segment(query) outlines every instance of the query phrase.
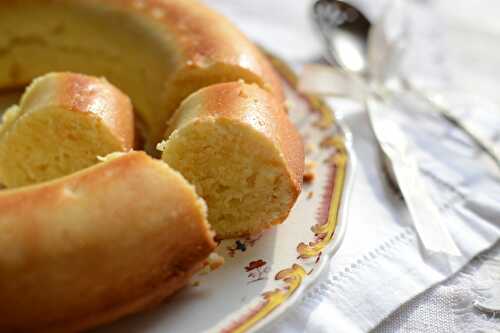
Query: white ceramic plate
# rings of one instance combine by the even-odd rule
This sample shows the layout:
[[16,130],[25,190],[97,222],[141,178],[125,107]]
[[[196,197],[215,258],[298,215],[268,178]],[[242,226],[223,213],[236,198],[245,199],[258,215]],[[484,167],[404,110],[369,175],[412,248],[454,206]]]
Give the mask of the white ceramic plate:
[[166,301],[162,306],[148,312],[124,319],[96,331],[100,333],[131,332],[163,333],[168,332],[239,332],[254,331],[271,322],[296,302],[316,278],[340,245],[346,228],[346,213],[354,166],[350,135],[334,118],[332,113],[321,100],[299,94],[295,89],[296,77],[283,63],[274,58],[273,61],[283,77],[289,102],[289,115],[304,137],[308,162],[316,164],[313,181],[304,185],[303,191],[287,220],[282,225],[250,238],[223,241],[216,251],[225,258],[225,264],[219,269],[204,275],[198,275],[193,278],[192,284]]

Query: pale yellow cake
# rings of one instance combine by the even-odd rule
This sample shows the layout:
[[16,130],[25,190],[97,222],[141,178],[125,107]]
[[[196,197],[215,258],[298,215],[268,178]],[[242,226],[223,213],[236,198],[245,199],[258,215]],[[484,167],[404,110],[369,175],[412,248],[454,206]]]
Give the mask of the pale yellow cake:
[[283,95],[279,80],[268,62],[251,42],[226,19],[194,0],[33,0],[8,0],[0,3],[0,88],[24,85],[36,77],[52,71],[71,71],[105,77],[131,98],[143,123],[148,146],[151,152],[161,139],[168,119],[183,99],[196,90],[214,83],[243,79],[248,82],[255,82],[275,95],[278,99],[283,100]]
[[152,159],[142,152],[130,152],[58,180],[19,189],[0,191],[0,332],[74,332],[110,321],[158,303],[167,296],[187,283],[192,273],[198,269],[215,247],[213,236],[206,221],[205,203],[196,194],[193,187],[179,174],[160,161]]
[[196,186],[197,192],[207,201],[209,221],[216,232],[218,238],[222,239],[242,236],[258,232],[274,224],[281,223],[287,216],[301,189],[304,161],[304,152],[300,136],[277,101],[269,93],[255,85],[250,85],[239,82],[217,84],[202,89],[188,97],[174,115],[167,132],[167,140],[158,147],[163,150],[162,159],[175,169],[181,172],[187,180]]
[[[301,190],[304,164],[303,143],[283,110],[284,96],[280,79],[262,53],[226,19],[195,0],[0,0],[0,90],[22,89],[34,79],[52,72],[70,72],[104,78],[110,82],[75,74],[82,79],[60,80],[53,74],[36,81],[17,106],[10,108],[0,129],[0,181],[12,187],[42,182],[38,184],[0,191],[0,332],[78,332],[104,324],[155,305],[187,284],[189,277],[201,267],[216,245],[209,221],[221,239],[259,232],[286,219]],[[161,142],[162,160],[156,160],[142,152],[128,151],[134,142],[133,121],[144,139],[145,149],[150,155],[159,156],[156,146]],[[122,90],[130,101],[110,85]],[[103,159],[97,156],[116,152]]]
[[32,184],[61,177],[92,165],[98,162],[97,158],[116,151],[129,151],[134,141],[134,128],[133,111],[129,98],[105,80],[84,75],[64,72],[66,73],[52,73],[36,79],[27,89],[19,104],[12,107],[4,114],[0,132],[0,182],[9,188]]

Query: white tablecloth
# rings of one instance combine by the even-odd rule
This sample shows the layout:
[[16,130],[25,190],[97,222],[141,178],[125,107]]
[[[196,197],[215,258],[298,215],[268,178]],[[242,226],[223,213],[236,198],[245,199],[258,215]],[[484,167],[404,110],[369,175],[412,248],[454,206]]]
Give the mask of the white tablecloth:
[[[352,196],[348,230],[342,247],[311,292],[295,307],[269,328],[269,332],[364,332],[374,329],[378,332],[468,332],[477,324],[483,331],[496,330],[500,325],[495,319],[485,319],[473,312],[471,304],[474,297],[475,274],[483,261],[495,267],[500,246],[455,277],[443,284],[450,274],[426,263],[426,253],[420,251],[416,234],[403,202],[388,188],[379,165],[378,149],[363,111],[359,105],[340,100],[332,100],[339,115],[344,117],[354,134],[355,149],[360,161]],[[441,1],[435,8],[445,17],[442,25],[447,31],[448,50],[446,57],[451,70],[448,79],[462,89],[488,97],[499,104],[496,110],[500,113],[500,96],[498,92],[498,79],[500,72],[500,24],[497,18],[500,13],[500,4],[494,0],[471,0],[467,1]],[[301,64],[319,60],[322,47],[310,21],[310,8],[312,1],[305,0],[287,1],[273,0],[204,0],[209,4],[225,14],[251,38],[293,64]],[[454,269],[461,268],[465,262],[480,252],[489,248],[500,237],[500,222],[497,215],[481,217],[492,222],[475,225],[454,225],[451,231],[455,239],[464,239],[459,244],[467,260],[459,263]],[[500,122],[491,124],[493,131],[497,131],[500,140]],[[381,11],[386,0],[374,9]],[[500,196],[491,199],[500,203]],[[427,62],[424,56],[420,62]]]

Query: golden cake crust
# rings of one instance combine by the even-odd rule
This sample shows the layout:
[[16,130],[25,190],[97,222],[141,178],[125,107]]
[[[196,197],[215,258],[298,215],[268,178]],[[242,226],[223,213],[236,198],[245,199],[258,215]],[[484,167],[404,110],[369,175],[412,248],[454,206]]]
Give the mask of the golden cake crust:
[[214,117],[231,119],[250,126],[270,139],[282,154],[289,173],[289,177],[293,184],[295,199],[301,191],[304,168],[304,147],[301,136],[289,119],[282,106],[272,95],[255,85],[251,85],[240,82],[228,82],[214,85],[201,89],[188,98],[194,99],[199,106],[191,112],[176,112],[170,121],[166,134],[166,139],[176,129],[182,127],[187,121],[200,120]]
[[[8,67],[0,75],[0,89],[25,84],[34,78],[47,72],[67,70],[98,76],[105,76],[114,84],[131,97],[136,108],[147,128],[147,147],[155,146],[160,140],[168,119],[185,97],[197,90],[215,83],[242,80],[257,84],[269,91],[282,103],[284,96],[279,77],[263,54],[233,25],[225,18],[195,0],[50,0],[12,0],[0,5],[5,11],[4,15],[0,10],[0,49],[15,50],[0,57],[0,66]],[[128,26],[126,32],[114,28],[112,35],[106,35],[106,41],[100,41],[97,50],[90,47],[99,34],[87,31],[83,36],[64,35],[70,30],[72,34],[83,33],[65,27],[72,22],[57,23],[69,12],[81,21],[77,24],[88,29],[98,17],[99,23],[118,20]],[[132,71],[138,82],[145,81],[142,87],[123,78],[124,74],[116,68],[107,72],[102,62],[109,57],[118,60],[125,59],[128,53],[136,55],[120,66]],[[148,49],[153,53],[141,60],[134,50],[133,40],[124,41],[126,35],[136,35],[141,39],[148,40]],[[18,15],[30,15],[30,25],[39,27],[20,32],[11,29],[7,22],[19,20]],[[43,55],[52,54],[60,58],[55,65],[47,60],[41,62],[28,57],[34,52]],[[147,64],[153,59],[161,76],[142,67],[141,61]],[[88,63],[70,58],[79,53],[89,53]],[[82,38],[88,39],[87,43],[74,45],[69,41]],[[106,51],[107,47],[122,47],[121,53]],[[155,98],[138,98],[145,93],[153,94]],[[113,37],[121,33],[118,44],[114,45]],[[74,11],[85,13],[77,16]],[[27,12],[38,14],[21,14]]]
[[[271,94],[254,84],[250,85],[242,82],[230,82],[213,85],[199,90],[185,99],[170,121],[165,137],[166,141],[159,145],[159,149],[163,150],[162,158],[174,168],[178,169],[189,181],[193,182],[206,201],[209,209],[209,222],[212,223],[219,239],[242,237],[252,233],[257,233],[276,224],[283,223],[301,191],[304,168],[304,150],[301,136],[291,122],[280,104]],[[191,157],[177,152],[176,143],[202,124],[209,124],[214,130],[223,123],[229,124],[240,133],[233,133],[235,142],[244,131],[249,136],[244,140],[255,148],[270,145],[264,150],[244,151],[248,154],[240,158],[249,158],[248,164],[262,163],[252,171],[253,175],[244,181],[240,176],[236,176],[238,187],[233,187],[229,180],[234,178],[220,172],[209,175],[196,176],[185,165],[184,161]],[[221,221],[212,215],[217,204],[208,190],[201,183],[218,183],[230,193],[241,189],[246,202],[252,200],[244,193],[255,186],[255,177],[271,177],[269,172],[278,177],[271,183],[266,184],[266,195],[262,194],[258,207],[239,208],[240,201],[229,207],[225,207],[218,216],[232,214],[231,209],[240,210],[269,210],[267,216],[240,224],[238,218],[234,218],[231,229],[220,225]],[[183,149],[195,149],[199,160],[190,162],[200,168],[217,168],[202,164],[213,157],[219,159],[224,156],[228,160],[231,154],[239,154],[230,150],[218,150],[212,146],[219,144],[210,142],[210,152],[203,148],[196,143],[196,148],[183,145]],[[216,200],[224,202],[231,199],[221,196]],[[249,176],[243,169],[241,175]],[[278,209],[274,202],[281,202]],[[265,160],[258,154],[265,154]],[[261,193],[259,188],[253,190]],[[225,168],[220,163],[219,168]],[[240,198],[237,194],[233,198]]]
[[[183,286],[215,248],[214,235],[207,223],[205,205],[188,182],[164,163],[148,157],[145,153],[131,152],[62,178],[34,186],[0,192],[0,332],[57,332],[80,331],[104,324],[154,305]],[[0,89],[25,85],[35,77],[53,71],[72,71],[105,77],[132,98],[138,120],[144,124],[147,144],[155,146],[165,132],[168,119],[187,96],[205,87],[201,92],[202,118],[227,117],[254,128],[272,142],[283,157],[292,192],[288,210],[270,223],[278,223],[284,220],[301,189],[303,168],[303,147],[300,137],[283,111],[284,96],[279,77],[257,47],[225,18],[195,0],[11,0],[0,3],[0,85]],[[124,138],[124,146],[132,145],[131,130],[113,110],[125,106],[119,103],[103,106],[109,96],[91,90],[81,93],[81,86],[90,83],[85,77],[59,81],[45,103],[63,103],[76,112],[93,112],[100,115],[105,108],[109,111],[103,118],[117,136]],[[239,78],[262,88],[235,83]],[[75,103],[67,98],[70,94],[81,94]],[[260,101],[250,107],[252,94]],[[182,119],[173,119],[172,124],[179,125]],[[233,111],[225,111],[225,104]]]
[[154,304],[187,283],[188,279],[214,249],[213,234],[206,223],[204,203],[182,176],[160,161],[154,160],[141,152],[131,152],[69,176],[50,182],[17,190],[0,191],[0,208],[2,215],[0,222],[0,313],[0,332],[35,331],[77,331],[113,320]]
[[[130,99],[119,90],[109,83],[103,78],[98,78],[91,76],[76,73],[66,72],[60,73],[51,73],[35,80],[30,89],[25,94],[20,106],[22,109],[29,110],[54,106],[70,111],[84,113],[98,117],[107,127],[117,140],[122,143],[122,150],[126,151],[133,148],[134,138],[134,115],[132,105]],[[43,85],[36,85],[41,80],[43,80]]]
[[131,10],[137,10],[162,24],[175,40],[174,44],[178,51],[183,57],[183,66],[190,68],[196,67],[203,68],[219,63],[232,65],[246,69],[261,77],[268,90],[272,92],[278,100],[284,101],[284,95],[279,78],[267,59],[260,52],[228,19],[212,10],[196,0],[177,1],[173,0],[111,0],[110,2]]

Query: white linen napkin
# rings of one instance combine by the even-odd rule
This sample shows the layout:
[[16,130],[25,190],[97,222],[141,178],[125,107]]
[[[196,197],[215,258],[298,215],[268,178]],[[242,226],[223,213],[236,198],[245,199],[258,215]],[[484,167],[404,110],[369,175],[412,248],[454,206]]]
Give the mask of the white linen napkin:
[[466,269],[444,283],[437,286],[419,296],[415,299],[405,304],[374,329],[372,333],[443,333],[500,332],[500,318],[487,313],[483,313],[477,310],[474,305],[477,301],[486,303],[500,300],[500,245],[494,249],[479,256],[468,265]]
[[[368,332],[403,304],[437,283],[442,281],[461,268],[475,255],[491,246],[500,239],[500,184],[492,163],[462,134],[437,117],[422,111],[425,106],[413,94],[400,94],[391,99],[390,104],[394,111],[393,118],[405,131],[417,150],[418,161],[433,198],[445,213],[453,217],[446,225],[464,257],[454,260],[450,270],[420,247],[404,202],[387,184],[378,148],[365,113],[360,105],[337,98],[329,100],[339,116],[343,116],[353,133],[355,150],[359,160],[357,174],[351,198],[348,228],[343,244],[318,282],[304,297],[300,303],[264,331],[273,332]],[[320,46],[309,21],[311,1],[290,1],[284,6],[282,1],[204,0],[210,5],[222,11],[254,39],[284,58],[298,65],[317,57]],[[410,49],[401,71],[425,88],[435,87],[445,92],[448,101],[454,105],[453,110],[489,135],[494,136],[500,131],[500,112],[483,112],[487,102],[449,88],[454,86],[448,70],[438,25],[430,10],[424,5],[410,4],[405,10],[413,38],[409,44]],[[374,18],[385,10],[381,1],[357,1],[367,5]]]

